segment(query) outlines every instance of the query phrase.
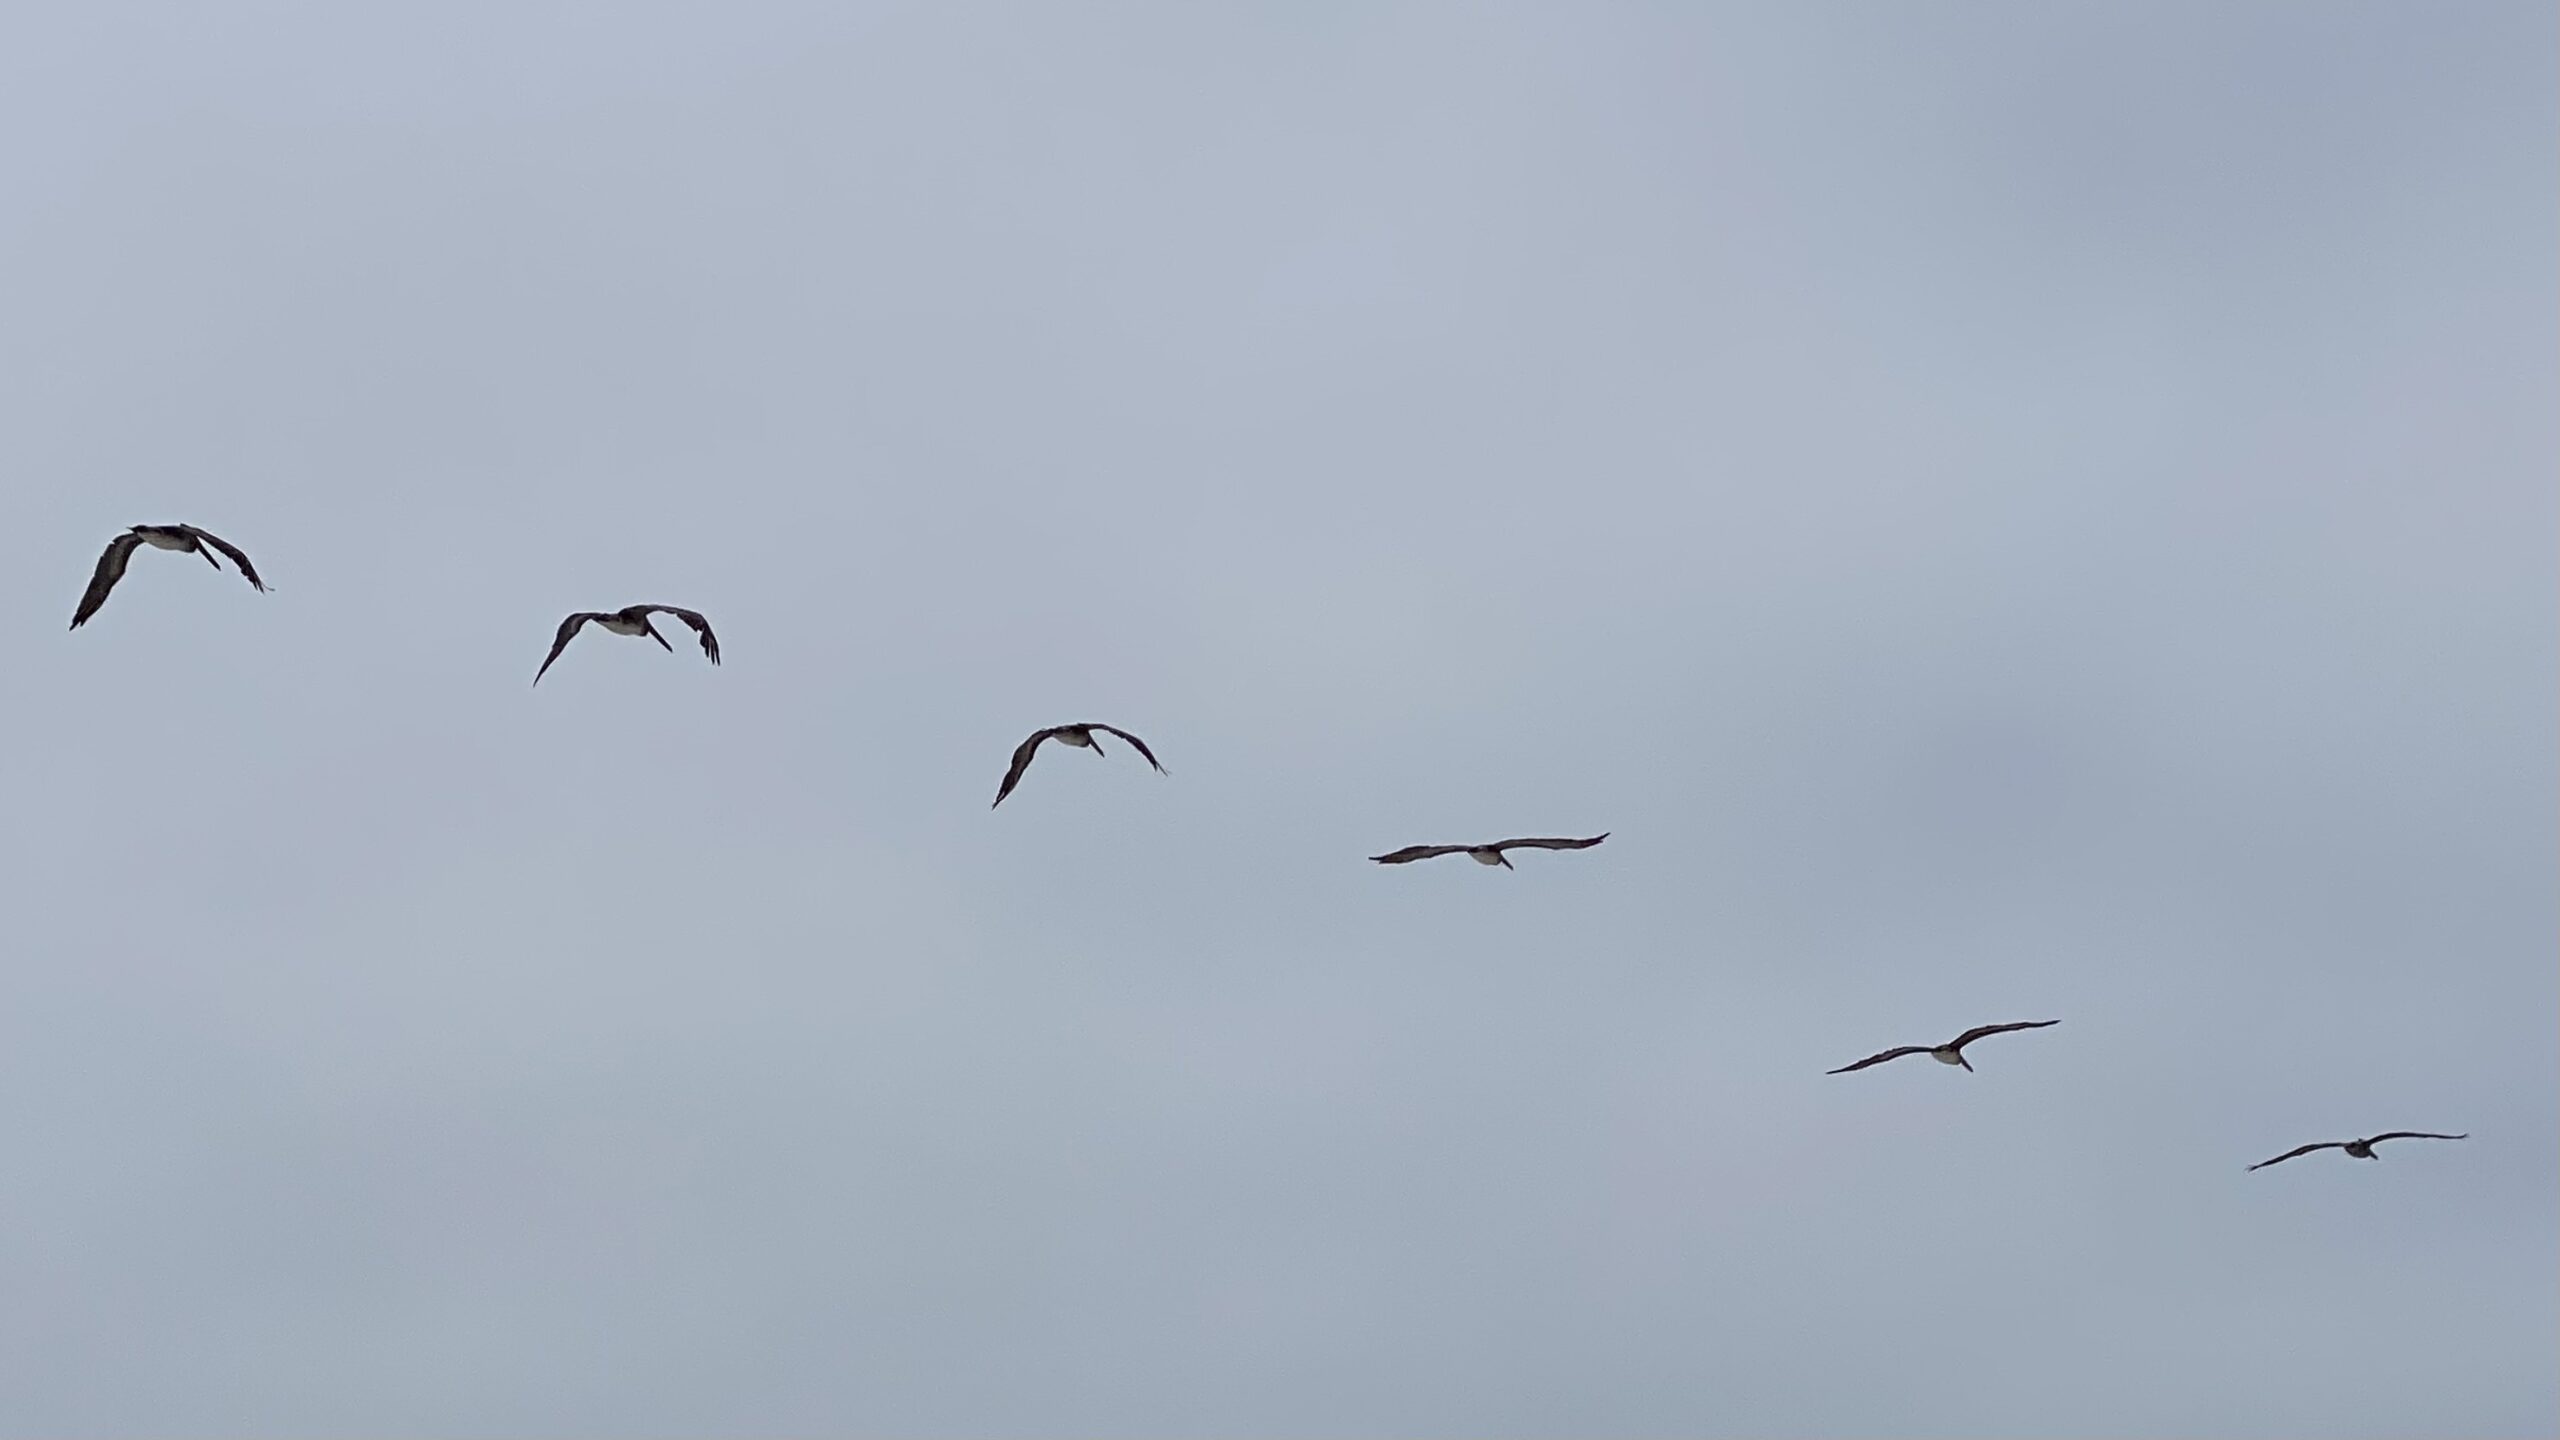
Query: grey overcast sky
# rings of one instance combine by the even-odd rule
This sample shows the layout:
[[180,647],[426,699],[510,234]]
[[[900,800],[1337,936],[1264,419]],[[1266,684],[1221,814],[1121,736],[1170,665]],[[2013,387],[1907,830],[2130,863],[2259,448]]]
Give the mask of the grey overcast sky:
[[[2560,98],[2549,4],[765,4],[87,0],[0,9],[0,445],[12,563],[0,1011],[0,1431],[12,1436],[2530,1436],[2560,1429]],[[95,622],[63,630],[100,546],[129,523],[192,521],[246,546],[274,591],[147,551]],[[592,632],[527,687],[561,615],[646,600],[708,611],[728,664]],[[1089,718],[1137,730],[1171,769],[1054,750],[990,813],[1008,751],[1034,727]],[[1595,851],[1384,869],[1362,858],[1398,844],[1610,830]],[[1826,1077],[1873,1049],[2029,1017],[2062,1025],[1984,1043],[1972,1075],[1918,1061]],[[2465,1142],[2242,1168],[2297,1143],[2397,1128],[2469,1131]]]

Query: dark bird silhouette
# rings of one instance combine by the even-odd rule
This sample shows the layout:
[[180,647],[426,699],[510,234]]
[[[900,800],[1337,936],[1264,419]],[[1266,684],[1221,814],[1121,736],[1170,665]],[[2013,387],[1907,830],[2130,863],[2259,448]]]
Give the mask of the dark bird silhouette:
[[2372,1147],[2386,1140],[2409,1138],[2427,1138],[2443,1140],[2467,1140],[2467,1134],[2442,1134],[2430,1132],[2386,1132],[2369,1137],[2341,1142],[2322,1142],[2303,1145],[2265,1161],[2246,1167],[2251,1171],[2273,1165],[2315,1151],[2332,1148],[2342,1149],[2351,1157],[2364,1160],[2377,1159]]
[[1090,748],[1098,755],[1105,755],[1094,732],[1101,731],[1128,741],[1159,774],[1168,774],[1144,741],[1130,732],[1100,722],[1090,722],[1051,727],[1034,732],[1016,748],[991,808],[999,804],[1014,790],[1042,742],[1054,739],[1068,746]]
[[627,607],[615,612],[580,612],[571,614],[561,623],[549,652],[534,678],[535,686],[581,628],[591,620],[612,633],[629,636],[648,635],[671,653],[673,648],[649,620],[652,613],[666,613],[678,618],[696,633],[707,659],[716,666],[721,663],[720,647],[710,625],[701,613],[675,606],[646,604]]
[[135,548],[147,544],[159,549],[201,554],[217,572],[221,567],[212,552],[217,551],[231,560],[251,586],[262,593],[267,589],[244,552],[231,544],[193,525],[136,525],[113,539],[101,554],[92,577],[77,606],[69,628],[77,629],[98,611],[125,573]]
[[1394,865],[1463,852],[1482,865],[1514,868],[1502,852],[1514,848],[1534,848],[1552,850],[1576,850],[1590,848],[1608,838],[1609,832],[1586,838],[1517,838],[1477,845],[1413,845],[1369,858],[1376,863]]
[[1825,1073],[1840,1074],[1859,1070],[1908,1055],[1926,1054],[1943,1064],[1961,1066],[1969,1071],[1973,1068],[1962,1054],[1963,1048],[1989,1035],[2056,1025],[2057,1020],[1978,1026],[1966,1031],[1951,1041],[1938,1046],[1900,1046]]

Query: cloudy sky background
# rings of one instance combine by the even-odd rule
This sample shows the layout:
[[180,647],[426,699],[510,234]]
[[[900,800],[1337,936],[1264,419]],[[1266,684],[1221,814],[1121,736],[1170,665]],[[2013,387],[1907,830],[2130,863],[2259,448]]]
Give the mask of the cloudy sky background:
[[[45,1434],[2519,1435],[2560,1427],[2560,771],[2558,103],[2548,5],[1894,5],[113,3],[0,12],[0,417],[12,719],[0,847],[0,1433]],[[147,551],[95,622],[62,630],[100,545],[129,523],[184,520],[246,546],[274,593]],[[560,615],[643,600],[708,611],[729,663],[591,632],[527,688]],[[1031,728],[1088,718],[1137,730],[1172,771],[1055,750],[990,814],[1006,753]],[[1596,851],[1386,870],[1361,858],[1399,844],[1609,830]],[[1972,1076],[1919,1062],[1826,1077],[1870,1050],[2026,1017],[2064,1023],[1979,1046]],[[2471,1131],[2468,1141],[2242,1170],[2293,1144],[2402,1127]]]

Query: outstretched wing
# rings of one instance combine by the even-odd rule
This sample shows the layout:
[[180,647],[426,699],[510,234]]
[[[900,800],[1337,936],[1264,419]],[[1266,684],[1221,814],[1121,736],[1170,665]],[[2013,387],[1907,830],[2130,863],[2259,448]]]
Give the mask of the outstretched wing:
[[653,612],[670,614],[683,622],[695,632],[710,663],[720,665],[721,658],[717,640],[705,617],[699,613],[685,608],[666,605],[647,605],[634,608],[644,613]]
[[1142,739],[1131,733],[1107,724],[1096,722],[1088,725],[1089,729],[1100,730],[1127,741],[1139,752],[1159,774],[1168,773]]
[[92,577],[77,606],[69,628],[76,630],[99,610],[114,587],[126,572],[132,553],[143,542],[138,534],[128,531],[112,540],[99,557]]
[[1841,1074],[1859,1070],[1908,1055],[1929,1053],[1930,1046],[1902,1046],[1878,1053],[1849,1065],[1825,1073],[1830,1074]]
[[588,621],[605,618],[598,612],[578,612],[570,615],[561,623],[549,652],[534,678],[535,686],[553,662],[558,658],[577,631]]
[[1053,727],[1035,732],[1019,745],[1013,753],[1008,770],[1001,783],[991,808],[1001,803],[1012,791],[1025,771],[1039,745],[1059,732],[1062,727]]
[[1609,837],[1607,831],[1599,835],[1583,839],[1561,838],[1518,838],[1501,841],[1489,848],[1499,851],[1513,848],[1537,848],[1553,850],[1576,850],[1592,847]]
[[1951,1043],[1959,1049],[1989,1035],[2027,1029],[2042,1028],[2058,1024],[2058,1019],[2038,1022],[2018,1022],[1980,1026],[1968,1030]]
[[198,527],[191,525],[181,525],[177,527],[200,542],[211,546],[230,559],[253,588],[263,593],[267,589],[244,552],[228,542]]
[[2370,1137],[2364,1142],[2369,1146],[2387,1140],[2402,1138],[2428,1138],[2444,1140],[2458,1140],[2467,1139],[2467,1134],[2444,1134],[2429,1132],[2387,1132]]
[[2251,1171],[2273,1165],[2312,1152],[2329,1148],[2343,1148],[2345,1142],[2320,1142],[2301,1146],[2272,1158],[2247,1167]]
[[1374,862],[1382,864],[1400,864],[1466,851],[1469,847],[1462,845],[1412,845],[1384,854],[1370,857]]

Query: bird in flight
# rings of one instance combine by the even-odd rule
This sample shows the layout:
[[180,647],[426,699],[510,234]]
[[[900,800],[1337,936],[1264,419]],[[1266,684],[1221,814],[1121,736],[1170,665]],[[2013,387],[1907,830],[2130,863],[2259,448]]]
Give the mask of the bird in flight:
[[1105,755],[1094,732],[1101,731],[1128,741],[1159,774],[1167,773],[1143,740],[1131,733],[1107,724],[1093,722],[1054,726],[1034,732],[1016,748],[991,808],[1000,804],[1015,788],[1042,742],[1055,739],[1066,745],[1091,749],[1098,755]]
[[2374,1136],[2341,1142],[2322,1142],[2303,1145],[2265,1161],[2246,1167],[2251,1171],[2273,1165],[2315,1151],[2332,1148],[2342,1149],[2351,1157],[2364,1160],[2376,1159],[2372,1148],[2383,1141],[2404,1138],[2427,1138],[2443,1140],[2467,1140],[2467,1134],[2442,1134],[2430,1132],[2386,1132]]
[[1979,1026],[1966,1031],[1951,1041],[1938,1046],[1902,1046],[1887,1050],[1827,1073],[1832,1074],[1848,1073],[1908,1055],[1926,1054],[1943,1064],[1961,1066],[1969,1071],[1973,1068],[1961,1053],[1966,1046],[1987,1036],[2006,1032],[2046,1027],[2058,1024],[2058,1019]]
[[134,550],[145,543],[162,550],[199,553],[217,570],[221,568],[211,552],[217,550],[231,560],[251,586],[262,593],[267,589],[244,552],[223,540],[190,524],[170,525],[135,525],[113,539],[102,553],[69,627],[77,629],[98,611],[125,573]]
[[1464,853],[1481,865],[1514,868],[1502,852],[1515,848],[1533,848],[1553,850],[1578,850],[1595,846],[1607,838],[1609,832],[1586,838],[1517,838],[1479,845],[1414,845],[1369,858],[1380,864],[1395,865],[1451,854]]
[[611,633],[628,636],[647,635],[672,653],[672,646],[650,621],[652,613],[669,613],[691,628],[698,636],[704,653],[715,667],[721,662],[719,645],[705,617],[697,612],[672,605],[633,605],[614,612],[580,612],[569,615],[560,625],[552,645],[534,679],[535,685],[586,622],[594,621]]

